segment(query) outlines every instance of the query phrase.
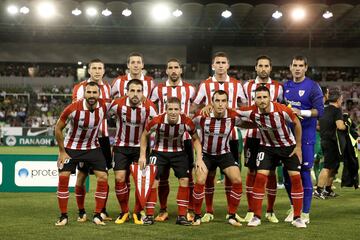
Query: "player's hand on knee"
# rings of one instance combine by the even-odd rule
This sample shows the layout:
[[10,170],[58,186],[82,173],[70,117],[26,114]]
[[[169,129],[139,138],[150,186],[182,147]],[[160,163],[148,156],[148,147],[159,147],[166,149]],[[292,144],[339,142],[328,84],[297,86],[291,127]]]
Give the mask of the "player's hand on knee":
[[65,164],[70,160],[70,156],[64,151],[60,151],[62,152],[59,152],[59,156],[57,162],[57,167],[60,169],[62,169],[64,165]]
[[199,172],[205,173],[207,172],[207,168],[203,160],[197,160],[195,164],[195,167],[196,171],[201,171]]
[[289,156],[290,157],[292,157],[295,153],[298,158],[301,164],[302,162],[302,152],[301,147],[298,146],[297,145]]

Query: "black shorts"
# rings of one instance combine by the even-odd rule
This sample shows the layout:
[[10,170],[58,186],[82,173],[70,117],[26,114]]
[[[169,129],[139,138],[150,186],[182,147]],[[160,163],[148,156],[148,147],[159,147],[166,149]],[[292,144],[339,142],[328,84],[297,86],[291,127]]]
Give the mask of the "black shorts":
[[94,170],[107,172],[107,170],[105,158],[100,148],[93,149],[89,150],[74,150],[65,148],[66,153],[70,156],[71,159],[68,162],[64,163],[63,169],[59,169],[60,172],[65,171],[75,172],[77,164],[82,165],[82,164],[87,165],[85,166]]
[[233,153],[227,153],[219,155],[212,155],[205,153],[203,153],[203,160],[209,172],[211,171],[215,171],[218,166],[221,170],[223,170],[231,166],[235,166],[239,167],[239,163],[235,160],[232,154]]
[[294,146],[284,147],[274,147],[260,146],[258,152],[256,161],[256,165],[258,170],[275,170],[278,165],[279,167],[279,163],[281,160],[281,163],[285,166],[287,170],[294,171],[299,171],[301,170],[301,166],[300,161],[296,155],[295,154],[291,157],[289,157],[295,147],[295,144]]
[[114,163],[113,167],[114,171],[123,170],[129,170],[130,165],[135,162],[137,163],[139,159],[140,153],[140,147],[113,147],[113,155]]
[[111,147],[109,137],[100,137],[102,138],[98,138],[99,143],[104,156],[106,160],[106,164],[108,169],[111,169],[112,167],[112,160]]
[[248,137],[245,142],[244,151],[245,162],[244,165],[250,169],[254,170],[257,168],[256,163],[256,159],[258,151],[260,144],[260,139],[256,138],[252,138]]
[[190,170],[192,170],[194,165],[194,153],[192,141],[191,139],[187,139],[189,140],[184,140],[184,150],[186,153],[188,157],[189,167]]
[[154,164],[157,166],[157,172],[156,179],[160,179],[164,172],[165,171],[171,167],[174,171],[177,178],[188,178],[189,176],[189,167],[188,158],[187,154],[183,151],[179,152],[163,152],[155,151],[153,150],[149,157],[149,163]]
[[321,146],[324,157],[324,165],[323,167],[327,169],[338,169],[340,165],[340,157],[337,145],[338,144],[334,141],[327,141],[322,140],[321,142]]

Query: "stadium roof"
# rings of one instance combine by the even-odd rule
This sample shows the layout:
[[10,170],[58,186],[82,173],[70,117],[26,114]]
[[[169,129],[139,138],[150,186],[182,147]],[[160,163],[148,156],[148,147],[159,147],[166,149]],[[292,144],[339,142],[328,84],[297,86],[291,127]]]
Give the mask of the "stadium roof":
[[[108,43],[137,43],[186,44],[195,42],[199,44],[212,45],[257,46],[350,47],[360,47],[360,1],[337,0],[301,1],[282,0],[268,1],[264,0],[214,1],[179,0],[175,1],[161,1],[168,4],[170,11],[177,9],[182,11],[183,15],[176,18],[172,16],[166,21],[161,23],[153,21],[150,15],[151,8],[157,1],[76,1],[70,0],[54,1],[58,14],[52,19],[44,20],[39,18],[31,8],[39,1],[19,1],[30,6],[30,13],[25,15],[8,16],[6,8],[11,2],[20,2],[15,0],[7,0],[0,3],[1,10],[0,17],[0,31],[7,34],[0,34],[0,41],[25,41]],[[101,15],[91,18],[83,14],[75,16],[70,13],[75,7],[83,11],[90,6],[95,6],[100,11],[107,8],[113,13],[107,17]],[[290,18],[290,13],[295,6],[302,6],[306,12],[306,16],[303,21],[295,22]],[[283,17],[275,20],[271,15],[277,10],[283,13]],[[232,16],[224,19],[220,14],[225,10],[231,11]],[[132,15],[128,17],[122,16],[122,11],[127,8],[132,11]],[[333,13],[333,17],[328,19],[322,17],[323,13],[328,10]]]

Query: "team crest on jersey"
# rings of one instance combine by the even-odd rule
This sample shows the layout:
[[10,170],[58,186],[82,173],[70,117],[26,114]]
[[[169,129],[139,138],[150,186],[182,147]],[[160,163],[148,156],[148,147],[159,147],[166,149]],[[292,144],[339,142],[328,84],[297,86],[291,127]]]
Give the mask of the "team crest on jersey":
[[304,95],[305,91],[306,90],[299,90],[299,92],[298,92],[300,97],[302,97]]

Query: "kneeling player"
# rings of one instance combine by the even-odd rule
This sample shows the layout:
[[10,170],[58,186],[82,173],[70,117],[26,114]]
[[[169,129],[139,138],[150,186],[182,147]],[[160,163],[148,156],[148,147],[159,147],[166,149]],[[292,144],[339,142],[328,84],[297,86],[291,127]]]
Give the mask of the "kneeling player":
[[[95,194],[95,200],[96,204],[93,222],[98,225],[105,225],[100,214],[105,205],[108,184],[107,181],[107,171],[106,162],[101,150],[97,137],[100,125],[107,113],[107,107],[105,100],[99,99],[100,92],[98,84],[94,82],[89,82],[85,87],[85,92],[84,99],[74,102],[65,108],[58,121],[55,128],[55,134],[59,147],[59,156],[58,160],[59,174],[59,181],[57,194],[58,202],[61,213],[60,219],[56,222],[55,226],[62,226],[68,224],[67,207],[69,195],[68,185],[71,172],[75,171],[78,162],[83,162],[93,169],[97,179],[97,188]],[[65,140],[62,132],[67,124],[70,124]]]
[[183,135],[186,130],[191,135],[197,155],[197,160],[202,158],[200,141],[195,128],[195,124],[185,114],[181,114],[181,101],[177,98],[173,97],[168,99],[166,106],[165,113],[155,117],[154,119],[147,124],[141,138],[139,164],[141,168],[145,168],[146,158],[146,151],[149,134],[154,130],[156,134],[155,139],[155,145],[150,157],[150,164],[155,164],[158,170],[157,173],[156,178],[152,186],[151,191],[146,204],[146,213],[147,217],[143,220],[144,223],[149,225],[154,223],[154,210],[157,199],[156,189],[158,186],[159,180],[169,167],[173,168],[175,175],[179,180],[179,186],[177,196],[178,214],[176,224],[183,225],[191,225],[191,222],[188,221],[185,216],[187,212],[189,201],[189,169],[188,156],[184,150],[183,141]]

